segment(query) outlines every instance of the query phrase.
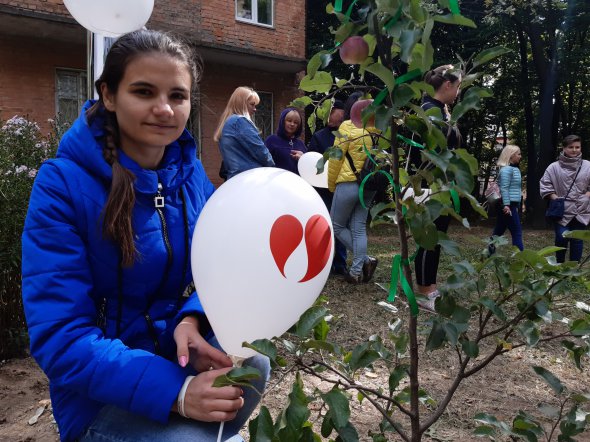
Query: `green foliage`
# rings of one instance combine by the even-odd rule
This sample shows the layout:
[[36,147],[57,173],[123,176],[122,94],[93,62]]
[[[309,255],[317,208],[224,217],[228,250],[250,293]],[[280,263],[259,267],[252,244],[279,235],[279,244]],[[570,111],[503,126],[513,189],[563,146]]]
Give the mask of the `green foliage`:
[[[585,263],[556,264],[552,249],[518,251],[505,245],[505,239],[495,239],[497,253],[489,257],[486,250],[475,260],[455,261],[453,273],[438,287],[442,296],[436,299],[434,315],[424,322],[421,315],[394,321],[387,336],[375,336],[346,348],[329,341],[330,315],[321,302],[304,314],[287,336],[259,346],[280,371],[299,370],[287,407],[274,420],[266,410],[250,426],[267,440],[317,440],[321,437],[355,442],[360,438],[350,418],[350,401],[369,401],[383,416],[370,433],[374,441],[387,440],[389,431],[396,433],[404,440],[419,441],[431,425],[441,416],[462,381],[486,368],[493,360],[518,347],[531,348],[558,338],[576,365],[581,368],[589,350],[590,319],[584,309],[573,303],[563,306],[572,289],[587,290],[590,271]],[[295,102],[315,108],[307,122],[313,132],[318,121],[326,121],[334,98],[355,89],[374,98],[373,104],[364,110],[361,117],[364,125],[374,117],[378,147],[368,151],[373,155],[385,149],[392,172],[392,202],[378,204],[370,211],[375,223],[396,222],[399,236],[392,239],[406,280],[411,281],[411,260],[408,251],[418,246],[431,250],[440,245],[446,253],[463,256],[458,244],[437,230],[434,221],[442,215],[451,216],[467,228],[469,223],[456,203],[459,199],[484,217],[486,213],[472,194],[480,167],[474,155],[465,149],[448,149],[447,137],[467,115],[482,108],[482,100],[492,96],[479,69],[487,67],[508,50],[492,46],[455,63],[453,68],[465,78],[461,97],[447,122],[438,108],[425,111],[418,104],[423,93],[434,94],[433,88],[422,81],[423,74],[435,66],[431,36],[438,24],[473,27],[474,21],[460,14],[457,1],[422,2],[417,0],[364,0],[346,3],[341,10],[330,4],[325,10],[340,23],[329,28],[334,40],[310,58],[307,74],[299,87],[309,94]],[[445,351],[457,357],[450,387],[441,398],[433,398],[420,384],[418,333],[424,334],[423,351]],[[493,437],[496,431],[534,441],[543,431],[535,417],[520,411],[510,426],[485,413],[477,415],[479,436]],[[349,79],[340,79],[330,68],[340,45],[352,35],[361,35],[370,46],[369,56],[351,70]],[[581,431],[581,404],[576,403],[576,412],[558,413],[554,420],[560,424],[562,440]],[[360,372],[378,367],[388,372],[380,389],[367,388],[357,381]],[[407,145],[415,138],[421,145],[422,167],[409,172],[403,169],[407,159]],[[316,388],[308,395],[303,394],[301,371],[331,385],[328,390]],[[535,369],[558,395],[564,394],[561,382],[540,366]],[[319,433],[309,424],[309,404],[320,404]],[[342,159],[342,150],[333,147],[316,166],[321,171],[327,159]],[[431,194],[426,202],[417,200],[425,182]],[[277,356],[281,351],[291,354],[292,368]],[[402,293],[412,298],[412,282]]]
[[22,310],[20,282],[21,244],[20,240],[32,185],[38,169],[44,160],[54,155],[57,143],[57,136],[55,131],[48,136],[42,135],[37,124],[24,118],[16,116],[5,122],[0,121],[0,218],[2,222],[0,226],[0,297],[3,301],[0,310],[0,359],[21,354],[27,346],[24,316]]

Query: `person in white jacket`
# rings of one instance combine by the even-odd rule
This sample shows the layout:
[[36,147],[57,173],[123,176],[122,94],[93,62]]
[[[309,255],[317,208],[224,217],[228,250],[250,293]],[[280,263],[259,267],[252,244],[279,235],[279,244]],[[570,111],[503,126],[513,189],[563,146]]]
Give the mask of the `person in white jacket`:
[[586,229],[590,221],[590,162],[582,158],[580,137],[576,135],[570,135],[565,137],[562,143],[563,150],[558,160],[549,165],[540,181],[540,193],[542,198],[550,200],[560,198],[565,198],[564,205],[564,216],[559,220],[555,222],[555,245],[564,249],[556,252],[556,258],[559,263],[564,262],[569,241],[571,261],[580,261],[583,253],[583,240],[564,238],[563,234],[568,231]]

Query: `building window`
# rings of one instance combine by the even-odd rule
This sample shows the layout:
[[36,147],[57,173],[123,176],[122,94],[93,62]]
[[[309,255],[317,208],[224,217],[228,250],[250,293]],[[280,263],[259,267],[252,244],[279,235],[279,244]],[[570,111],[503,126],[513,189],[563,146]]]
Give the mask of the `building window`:
[[262,92],[257,91],[260,98],[260,103],[257,105],[254,120],[255,124],[261,133],[262,140],[265,140],[269,136],[274,133],[273,118],[273,97],[272,93]]
[[56,117],[59,123],[70,125],[78,116],[84,103],[87,98],[87,75],[85,71],[65,69],[56,69]]
[[236,19],[240,21],[267,26],[273,26],[273,0],[236,0]]

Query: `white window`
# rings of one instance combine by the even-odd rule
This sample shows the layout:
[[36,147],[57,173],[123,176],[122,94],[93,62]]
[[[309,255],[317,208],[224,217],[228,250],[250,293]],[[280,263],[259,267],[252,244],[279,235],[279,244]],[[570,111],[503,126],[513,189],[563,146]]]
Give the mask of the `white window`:
[[240,21],[267,26],[273,26],[273,0],[236,0],[236,19]]
[[60,124],[71,124],[78,116],[84,103],[87,98],[87,75],[85,71],[66,69],[56,69],[56,116]]
[[272,93],[262,92],[257,91],[261,102],[256,107],[256,112],[254,118],[254,122],[261,134],[261,137],[264,141],[269,136],[274,133],[273,126],[273,97]]

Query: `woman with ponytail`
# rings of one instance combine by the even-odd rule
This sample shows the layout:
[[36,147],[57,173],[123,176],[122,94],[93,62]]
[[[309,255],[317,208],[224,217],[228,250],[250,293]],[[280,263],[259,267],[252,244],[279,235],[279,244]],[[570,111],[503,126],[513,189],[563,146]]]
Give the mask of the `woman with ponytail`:
[[[31,196],[22,241],[23,297],[33,355],[49,379],[53,411],[62,441],[217,440],[219,422],[225,422],[222,439],[241,440],[238,432],[260,400],[254,388],[213,387],[214,380],[232,368],[232,360],[218,347],[191,280],[190,253],[193,228],[204,204],[215,190],[196,155],[196,143],[185,129],[200,73],[190,48],[169,34],[143,30],[124,35],[115,42],[106,58],[104,71],[95,84],[100,99],[86,103],[79,118],[61,140],[56,158],[45,163],[40,169]],[[266,357],[258,356],[244,362],[259,369],[261,377],[253,382],[258,391],[263,391],[270,367]]]

